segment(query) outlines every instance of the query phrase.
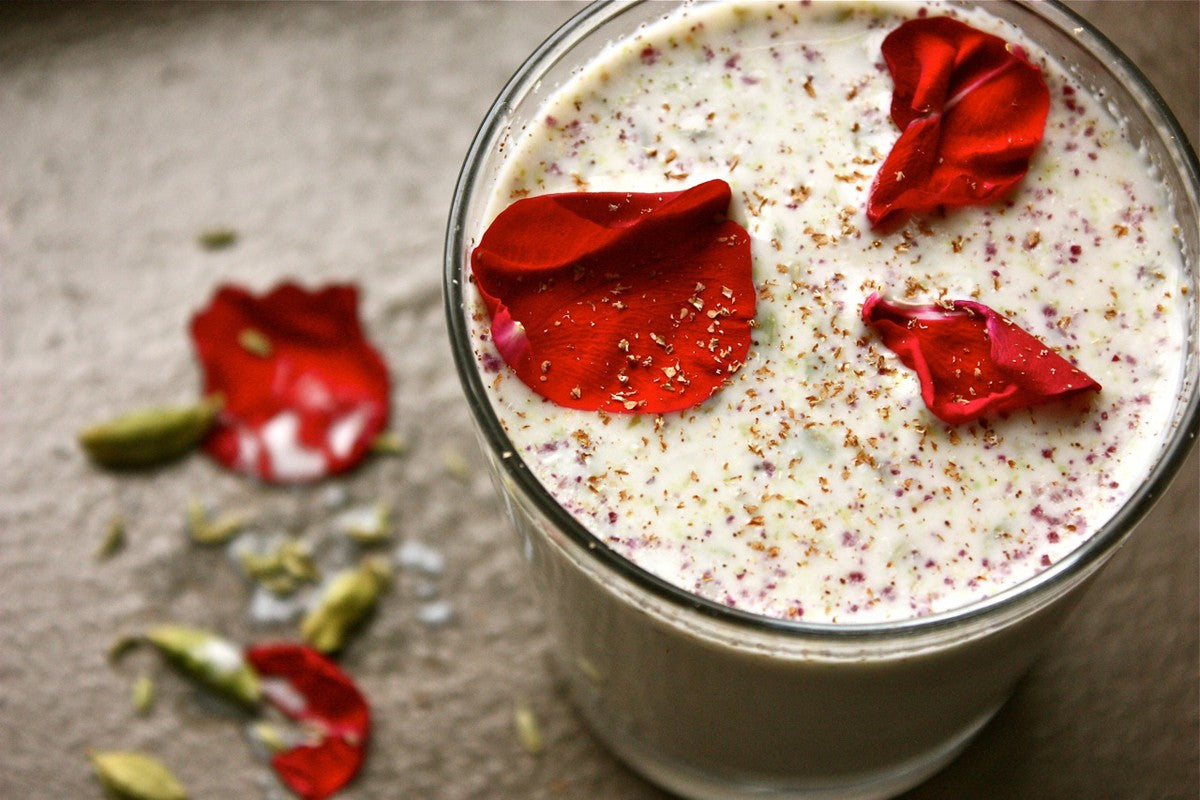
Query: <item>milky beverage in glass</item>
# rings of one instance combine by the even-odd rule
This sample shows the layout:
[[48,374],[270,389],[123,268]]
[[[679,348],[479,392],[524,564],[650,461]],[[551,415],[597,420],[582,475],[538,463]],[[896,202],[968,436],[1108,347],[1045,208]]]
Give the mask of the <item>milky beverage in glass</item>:
[[[1103,48],[1109,46],[1060,9],[999,3],[977,9],[935,4],[806,3],[592,8],[555,35],[510,83],[480,132],[459,185],[447,246],[448,309],[460,372],[503,497],[517,525],[556,635],[557,658],[582,714],[610,748],[650,778],[687,797],[887,797],[915,784],[951,759],[1002,704],[1088,579],[1130,531],[1181,461],[1196,426],[1193,260],[1197,245],[1195,160],[1145,84]],[[750,356],[726,386],[699,407],[666,415],[619,415],[565,409],[542,400],[506,369],[490,341],[489,319],[467,278],[466,257],[495,215],[521,196],[572,191],[674,192],[717,177],[733,188],[729,216],[749,231],[758,304]],[[891,229],[872,230],[862,210],[874,173],[899,134],[889,116],[892,82],[879,56],[882,39],[906,18],[946,13],[1022,47],[1043,72],[1052,99],[1044,140],[1020,186],[1004,201],[913,218]],[[1086,371],[1103,387],[1098,394],[956,426],[942,424],[925,409],[916,378],[858,319],[862,301],[873,291],[916,302],[972,298],[996,308]]]

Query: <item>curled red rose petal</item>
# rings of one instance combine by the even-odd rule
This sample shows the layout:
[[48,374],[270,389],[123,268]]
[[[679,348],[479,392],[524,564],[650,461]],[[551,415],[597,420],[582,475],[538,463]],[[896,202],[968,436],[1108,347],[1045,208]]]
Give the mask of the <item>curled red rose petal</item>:
[[260,298],[237,286],[220,287],[209,306],[195,315],[191,324],[192,339],[204,373],[204,395],[221,394],[225,402],[205,443],[206,450],[223,465],[274,482],[305,482],[349,469],[360,461],[388,420],[389,388],[387,369],[380,355],[365,338],[357,316],[357,291],[353,286],[333,285],[312,292],[286,282]]
[[876,293],[867,298],[862,309],[862,319],[879,333],[885,345],[918,374],[924,403],[940,419],[950,424],[970,422],[986,415],[1026,408],[1086,391],[1100,391],[1098,383],[1033,336],[988,307],[972,301],[953,301],[949,306],[892,304]]
[[259,674],[264,696],[283,713],[305,726],[313,736],[313,740],[278,753],[271,759],[278,776],[303,800],[322,800],[345,786],[358,771],[363,761],[370,725],[370,714],[365,698],[349,677],[332,661],[312,648],[300,644],[281,643],[254,646],[247,649],[246,658]]
[[676,193],[567,193],[525,198],[508,207],[492,223],[473,252],[471,261],[474,278],[491,318],[493,340],[501,356],[523,382],[541,396],[568,408],[634,413],[660,413],[686,409],[707,399],[738,369],[748,353],[756,298],[752,279],[749,236],[741,226],[726,218],[731,195],[729,185],[716,179]]
[[884,39],[882,52],[895,84],[890,116],[902,132],[876,175],[867,201],[867,215],[873,226],[897,211],[926,212],[942,207],[989,203],[1011,191],[1026,173],[1031,156],[1041,142],[1049,106],[1049,92],[1039,69],[1029,61],[1020,47],[946,16],[906,21]]

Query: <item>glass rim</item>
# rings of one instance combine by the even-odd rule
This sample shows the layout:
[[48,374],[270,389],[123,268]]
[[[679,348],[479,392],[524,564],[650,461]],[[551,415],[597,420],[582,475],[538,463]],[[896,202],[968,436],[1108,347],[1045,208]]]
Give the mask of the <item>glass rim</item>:
[[[506,128],[506,114],[541,81],[543,72],[592,30],[648,0],[598,0],[571,17],[529,55],[493,101],[472,142],[455,185],[447,227],[443,257],[443,299],[453,358],[475,425],[507,475],[547,519],[589,558],[634,586],[686,614],[694,614],[751,633],[782,636],[797,641],[808,639],[864,643],[886,639],[910,639],[1004,616],[1071,587],[1076,579],[1086,577],[1119,547],[1165,491],[1177,473],[1200,432],[1200,381],[1195,381],[1185,403],[1176,406],[1178,425],[1164,441],[1160,456],[1139,487],[1099,530],[1047,569],[1003,591],[968,604],[931,615],[868,623],[808,622],[771,617],[730,607],[694,594],[642,568],[612,549],[563,508],[537,479],[507,435],[494,410],[478,367],[468,327],[462,280],[467,274],[464,254],[474,231],[464,230],[465,218],[484,157]],[[1200,201],[1200,163],[1188,139],[1165,101],[1138,67],[1104,35],[1059,0],[1032,3],[1021,0],[1004,0],[1006,5],[1025,8],[1076,40],[1132,95],[1178,157],[1185,179]],[[1194,330],[1185,345],[1194,345]]]

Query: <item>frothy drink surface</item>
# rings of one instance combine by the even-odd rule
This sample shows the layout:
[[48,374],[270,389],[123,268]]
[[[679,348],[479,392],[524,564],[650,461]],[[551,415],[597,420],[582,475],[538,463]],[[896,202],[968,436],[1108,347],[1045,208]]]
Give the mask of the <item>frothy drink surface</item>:
[[[624,415],[569,410],[542,400],[508,371],[490,342],[488,316],[479,305],[472,318],[477,356],[509,438],[551,495],[604,543],[647,571],[702,597],[757,614],[813,622],[857,623],[904,619],[954,609],[1007,589],[1053,564],[1096,532],[1130,496],[1158,456],[1180,385],[1184,343],[1183,270],[1170,205],[1147,162],[1103,104],[1015,28],[986,14],[918,4],[811,3],[691,6],[613,46],[555,93],[511,148],[487,219],[521,196],[570,191],[673,192],[718,177],[733,188],[730,216],[750,232],[758,303],[753,342],[746,363],[712,399],[681,413]],[[889,115],[893,84],[879,51],[886,34],[918,13],[947,14],[1022,46],[1043,74],[1052,99],[1044,139],[1017,191],[1001,202],[910,218],[892,229],[872,230],[863,211],[871,181],[899,133]],[[1099,393],[952,427],[936,419],[924,405],[917,380],[860,320],[861,303],[874,291],[912,303],[972,298],[1001,312],[1092,376],[1103,388]]]

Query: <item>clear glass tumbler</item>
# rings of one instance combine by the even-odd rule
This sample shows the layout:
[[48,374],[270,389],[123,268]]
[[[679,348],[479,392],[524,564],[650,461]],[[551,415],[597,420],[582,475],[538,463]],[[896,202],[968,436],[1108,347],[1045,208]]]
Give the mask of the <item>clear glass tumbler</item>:
[[638,568],[606,547],[552,499],[515,452],[492,407],[472,349],[465,292],[470,256],[504,152],[552,90],[611,41],[664,14],[662,3],[591,5],[569,21],[528,58],[491,107],[466,158],[451,208],[445,251],[445,302],[456,365],[491,471],[529,559],[555,638],[557,660],[580,712],[599,738],[638,771],[673,792],[696,800],[750,798],[885,798],[917,784],[951,760],[1004,703],[1094,575],[1133,530],[1182,464],[1200,425],[1196,332],[1197,260],[1200,255],[1200,168],[1184,135],[1161,99],[1129,60],[1088,24],[1056,3],[989,2],[988,11],[1014,22],[1105,98],[1145,150],[1174,202],[1190,278],[1188,361],[1172,427],[1153,470],[1121,510],[1078,549],[1034,578],[989,599],[944,614],[883,624],[815,624],[759,617],[703,600]]

